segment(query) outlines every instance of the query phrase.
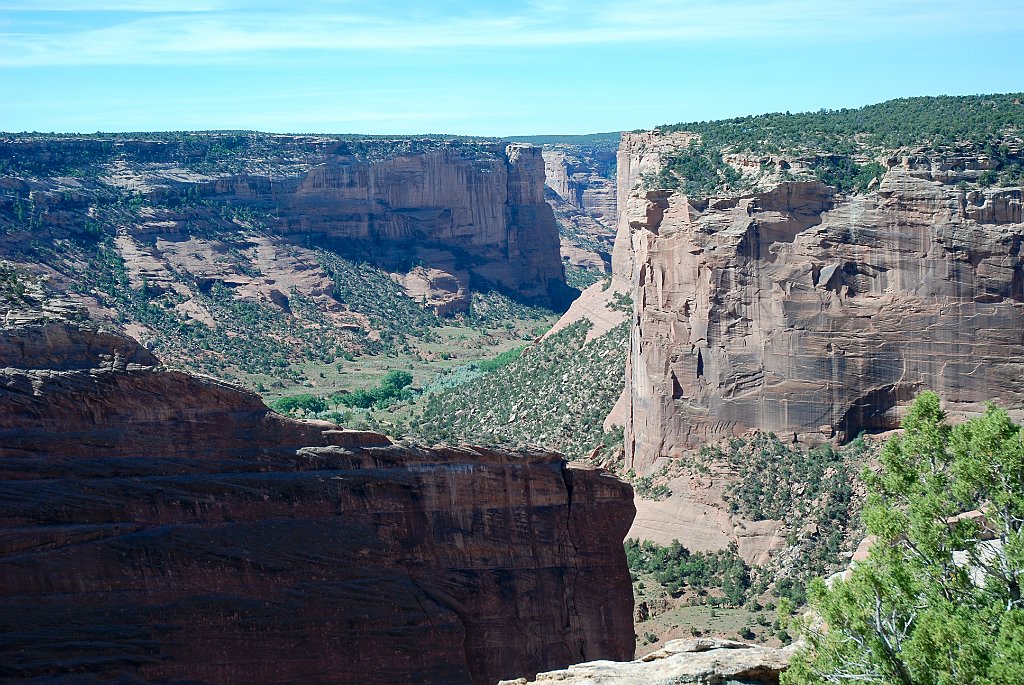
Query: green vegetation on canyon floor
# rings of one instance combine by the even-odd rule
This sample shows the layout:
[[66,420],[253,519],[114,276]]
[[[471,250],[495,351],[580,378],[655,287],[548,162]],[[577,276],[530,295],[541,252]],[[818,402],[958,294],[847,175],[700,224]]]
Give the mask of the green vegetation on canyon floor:
[[671,484],[683,478],[695,483],[726,482],[721,495],[724,507],[740,522],[775,521],[786,543],[770,552],[768,562],[748,565],[738,556],[736,546],[715,552],[693,552],[675,541],[667,546],[632,540],[626,541],[627,557],[633,575],[635,602],[644,609],[637,617],[640,649],[685,635],[670,617],[684,606],[688,612],[706,618],[728,608],[738,624],[729,623],[729,630],[707,628],[712,635],[773,643],[788,642],[792,637],[783,625],[792,611],[807,604],[806,589],[814,579],[828,576],[845,568],[864,532],[859,516],[864,491],[855,475],[878,454],[879,440],[864,435],[837,449],[827,444],[809,449],[783,443],[772,433],[758,433],[748,438],[735,438],[705,447],[686,458],[671,460],[651,476],[626,475],[642,498],[660,501],[672,495]]
[[582,321],[571,325],[524,350],[514,361],[469,383],[460,384],[450,389],[425,395],[423,412],[411,422],[410,428],[428,440],[481,440],[486,443],[513,445],[529,444],[544,445],[562,451],[572,459],[586,456],[615,438],[605,434],[602,424],[620,394],[623,385],[627,331],[625,324],[589,342],[585,339],[591,323]]
[[[627,329],[625,323],[587,342],[590,321],[580,321],[529,345],[509,348],[488,359],[450,366],[406,400],[363,412],[342,414],[347,425],[378,430],[426,444],[465,442],[508,447],[535,445],[560,451],[571,459],[600,455],[603,460],[619,454],[623,434],[620,426],[604,431],[603,422],[620,394],[624,380]],[[323,417],[331,418],[330,410]]]
[[[735,544],[724,550],[709,552],[690,552],[676,540],[666,547],[648,541],[640,542],[634,539],[627,539],[625,545],[627,560],[634,582],[640,586],[644,586],[643,575],[652,576],[657,583],[665,588],[671,597],[680,597],[686,592],[709,600],[712,605],[723,604],[736,606],[744,603],[750,584],[750,567],[738,556]],[[709,595],[709,590],[721,590],[721,596]]]

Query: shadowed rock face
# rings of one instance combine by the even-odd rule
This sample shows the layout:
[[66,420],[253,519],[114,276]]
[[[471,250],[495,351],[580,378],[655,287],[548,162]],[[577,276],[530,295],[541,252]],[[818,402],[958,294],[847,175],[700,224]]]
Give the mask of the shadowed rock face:
[[0,469],[0,682],[370,683],[491,683],[589,659],[633,657],[632,596],[621,542],[633,516],[632,489],[601,471],[569,469],[557,454],[495,451],[469,447],[424,449],[395,445],[381,435],[286,419],[268,411],[257,397],[218,382],[156,367],[151,355],[126,338],[52,321],[0,330]]
[[544,164],[540,148],[524,145],[495,145],[474,156],[452,148],[372,162],[359,161],[347,156],[331,156],[305,174],[283,183],[269,179],[234,178],[204,186],[204,192],[222,201],[267,203],[284,209],[282,230],[289,233],[319,233],[332,238],[390,243],[423,244],[410,258],[425,267],[448,272],[458,285],[431,289],[429,293],[458,293],[457,286],[469,289],[466,270],[493,283],[530,298],[559,299],[564,281],[554,216],[544,199]]
[[613,262],[617,280],[632,281],[636,305],[627,375],[630,400],[626,430],[627,461],[638,469],[706,442],[759,428],[813,443],[844,438],[866,428],[887,429],[898,426],[898,409],[922,390],[936,390],[954,407],[996,398],[1014,408],[1024,403],[1020,380],[1024,375],[1024,254],[1020,188],[964,191],[917,158],[894,159],[876,191],[843,198],[818,182],[786,182],[766,192],[696,202],[677,192],[632,190],[640,174],[656,169],[659,150],[687,143],[689,135],[626,134],[620,153],[619,183],[623,207]]

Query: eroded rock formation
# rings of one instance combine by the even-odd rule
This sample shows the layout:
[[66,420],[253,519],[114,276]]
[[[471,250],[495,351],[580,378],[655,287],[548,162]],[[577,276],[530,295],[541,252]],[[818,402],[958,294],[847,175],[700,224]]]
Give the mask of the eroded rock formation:
[[379,434],[343,430],[324,422],[300,422],[272,414],[257,397],[217,381],[167,370],[131,339],[58,321],[41,321],[0,328],[0,458],[0,682],[185,681],[211,683],[491,683],[589,659],[631,659],[634,645],[630,583],[621,542],[634,514],[629,486],[597,470],[569,469],[557,454],[398,445]]
[[1018,408],[1024,401],[1024,231],[1021,188],[964,189],[956,184],[955,166],[917,153],[893,156],[880,183],[865,194],[837,195],[833,188],[816,181],[786,181],[759,192],[696,201],[678,192],[644,189],[640,176],[657,171],[661,154],[689,142],[691,134],[624,134],[619,161],[620,222],[614,260],[616,280],[632,282],[636,307],[628,369],[629,406],[626,427],[626,460],[640,471],[662,456],[675,456],[713,440],[759,428],[812,444],[853,435],[861,429],[886,429],[898,426],[898,409],[922,390],[936,390],[955,408],[995,399]]

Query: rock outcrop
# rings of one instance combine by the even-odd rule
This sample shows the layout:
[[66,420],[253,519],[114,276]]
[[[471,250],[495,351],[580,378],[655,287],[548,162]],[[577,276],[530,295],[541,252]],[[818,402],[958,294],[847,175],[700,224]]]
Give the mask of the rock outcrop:
[[924,389],[936,390],[955,408],[995,399],[1018,408],[1024,401],[1024,247],[1021,188],[964,189],[943,162],[914,155],[893,156],[880,183],[865,194],[841,195],[818,181],[785,181],[759,192],[697,200],[676,192],[644,189],[640,175],[657,171],[661,153],[689,143],[692,134],[624,134],[619,161],[620,220],[613,264],[617,282],[631,281],[636,305],[628,370],[629,408],[625,434],[627,463],[642,472],[660,456],[676,456],[712,440],[760,429],[812,444],[849,437],[864,429],[888,429],[898,426],[899,409]]
[[782,521],[770,519],[752,521],[731,510],[723,496],[724,490],[736,480],[736,475],[716,472],[712,474],[689,473],[671,479],[667,484],[672,494],[660,500],[636,498],[637,513],[627,537],[667,546],[674,540],[680,541],[690,551],[709,552],[728,548],[730,544],[735,544],[738,556],[750,565],[763,565],[769,562],[772,553],[786,546],[786,532]]
[[624,663],[600,661],[575,665],[566,669],[539,674],[533,682],[523,679],[505,682],[501,685],[520,685],[552,683],[599,685],[648,685],[652,683],[711,685],[730,683],[738,685],[777,684],[781,673],[788,667],[794,648],[775,649],[736,641],[715,639],[682,639],[668,642],[663,648],[635,661]]
[[569,468],[558,454],[399,445],[375,433],[342,430],[330,423],[293,421],[270,412],[256,396],[220,382],[161,368],[151,354],[128,338],[55,320],[0,328],[0,441],[0,682],[366,683],[491,683],[589,659],[631,659],[634,645],[630,583],[621,542],[634,514],[630,487],[601,471]]

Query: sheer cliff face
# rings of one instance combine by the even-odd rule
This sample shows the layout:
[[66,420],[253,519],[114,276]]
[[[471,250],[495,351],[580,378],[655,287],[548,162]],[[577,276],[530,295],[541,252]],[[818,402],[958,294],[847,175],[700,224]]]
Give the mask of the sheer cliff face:
[[0,329],[0,467],[0,622],[6,629],[0,648],[0,682],[73,679],[77,682],[182,681],[212,683],[491,683],[589,659],[628,659],[633,655],[632,594],[621,542],[634,515],[630,487],[598,470],[568,469],[558,454],[496,451],[470,447],[429,449],[396,445],[381,435],[286,419],[268,411],[257,397],[212,380],[166,370],[130,339],[54,321]]
[[1024,231],[1021,188],[962,191],[939,165],[917,156],[893,158],[879,186],[864,195],[841,197],[819,182],[786,182],[770,190],[734,198],[694,202],[681,194],[633,189],[641,174],[656,169],[659,149],[687,143],[687,135],[625,135],[619,159],[620,198],[624,198],[614,262],[617,280],[632,282],[636,305],[627,375],[629,402],[626,436],[627,461],[637,469],[715,439],[761,428],[812,443],[853,435],[862,428],[896,428],[899,408],[921,390],[937,390],[954,407],[997,398],[1014,407],[1024,403],[1020,380],[1024,375]]
[[[332,155],[303,174],[282,180],[265,177],[233,177],[202,185],[202,195],[228,203],[266,204],[280,209],[281,233],[320,234],[333,238],[410,245],[421,244],[425,249],[416,253],[424,267],[448,271],[455,280],[468,276],[467,270],[486,280],[532,298],[547,299],[564,280],[553,213],[544,200],[544,164],[540,148],[524,145],[493,145],[473,154],[450,148],[374,161],[359,161],[347,156]],[[455,270],[445,268],[456,262],[463,263]],[[468,291],[469,282],[459,284]]]

